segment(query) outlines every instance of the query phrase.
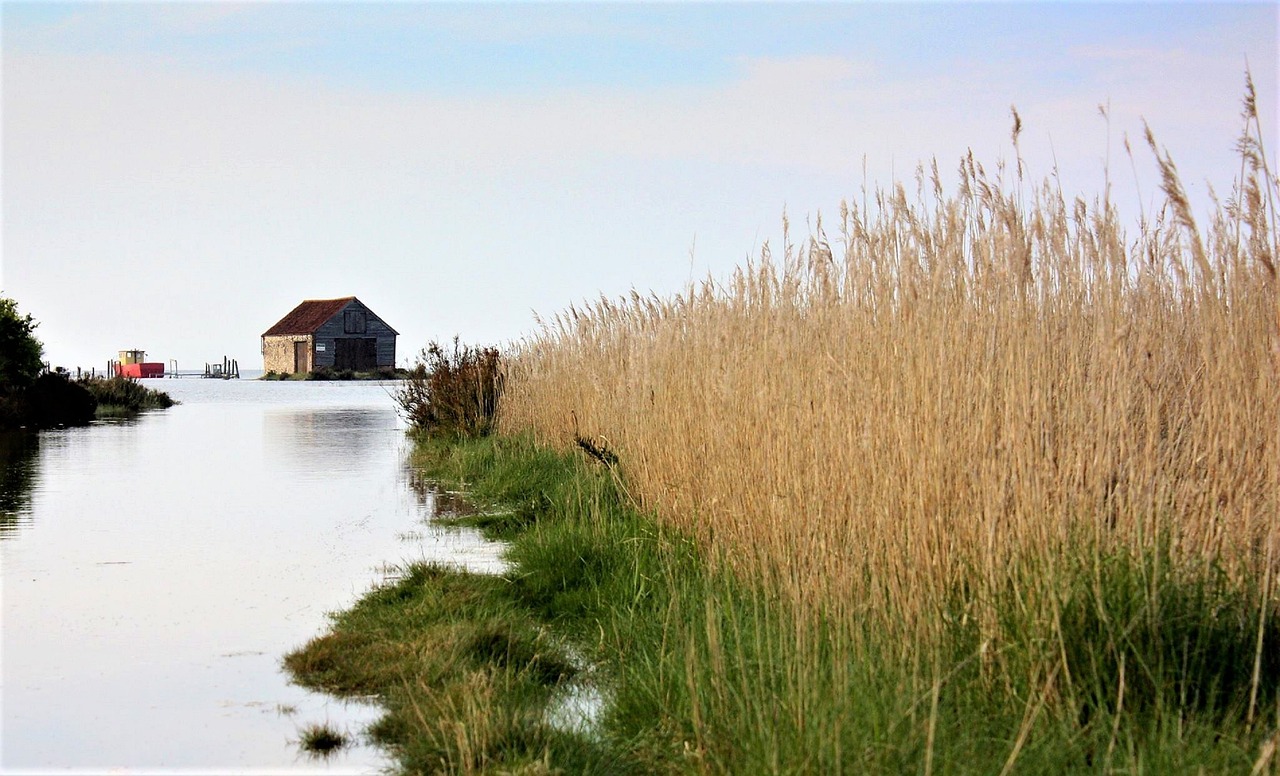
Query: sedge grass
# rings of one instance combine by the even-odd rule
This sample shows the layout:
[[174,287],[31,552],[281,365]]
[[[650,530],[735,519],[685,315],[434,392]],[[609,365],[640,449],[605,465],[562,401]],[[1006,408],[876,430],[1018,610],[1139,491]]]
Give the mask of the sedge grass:
[[88,391],[97,403],[97,417],[102,418],[110,417],[114,418],[131,416],[147,410],[170,408],[176,403],[166,392],[145,387],[135,380],[121,377],[105,378],[89,377],[76,382]]

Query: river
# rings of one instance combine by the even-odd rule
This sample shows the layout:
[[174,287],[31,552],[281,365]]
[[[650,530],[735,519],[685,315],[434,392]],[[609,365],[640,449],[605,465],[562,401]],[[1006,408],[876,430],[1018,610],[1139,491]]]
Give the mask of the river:
[[281,656],[326,629],[327,613],[345,608],[405,562],[430,558],[491,572],[501,568],[500,549],[471,531],[434,526],[435,495],[415,478],[407,462],[409,444],[387,385],[375,383],[181,379],[143,381],[170,394],[182,404],[128,421],[95,423],[91,427],[6,436],[0,442],[0,624],[0,769],[7,773],[89,772],[152,773],[372,773],[390,764],[380,751],[361,742],[324,761],[301,752],[296,742],[302,727],[320,722],[356,735],[379,714],[377,707],[340,701],[291,685],[280,667]]

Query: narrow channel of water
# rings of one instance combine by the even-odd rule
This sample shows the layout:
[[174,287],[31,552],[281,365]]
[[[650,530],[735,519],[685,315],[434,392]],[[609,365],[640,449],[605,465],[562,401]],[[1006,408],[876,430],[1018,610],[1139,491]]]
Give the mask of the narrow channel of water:
[[280,656],[324,630],[328,612],[346,608],[397,564],[426,558],[459,563],[476,570],[501,570],[500,548],[471,531],[436,527],[430,522],[439,494],[413,485],[404,430],[386,386],[378,384],[187,380],[144,381],[184,402],[134,421],[0,438],[0,624],[0,768],[9,773],[47,772],[372,773],[388,765],[380,751],[361,744],[326,760],[311,759],[295,745],[301,727],[318,721],[355,734],[378,715],[377,707],[341,702],[291,686],[280,668]]

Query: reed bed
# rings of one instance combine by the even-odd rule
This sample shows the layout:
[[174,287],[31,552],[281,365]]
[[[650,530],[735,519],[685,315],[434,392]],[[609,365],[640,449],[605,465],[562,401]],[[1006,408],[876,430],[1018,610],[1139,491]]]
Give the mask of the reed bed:
[[[1202,223],[1195,220],[1170,156],[1145,136],[1160,165],[1165,204],[1127,232],[1108,195],[1068,199],[1053,181],[1027,182],[1021,161],[990,174],[971,155],[960,161],[955,190],[945,191],[936,164],[918,169],[914,185],[875,190],[841,205],[834,240],[820,218],[803,240],[770,246],[725,281],[708,279],[671,298],[603,299],[556,315],[509,357],[500,427],[566,450],[582,439],[613,455],[629,498],[662,521],[692,534],[733,570],[822,627],[797,627],[794,654],[857,654],[898,644],[905,662],[925,660],[925,696],[942,681],[918,650],[958,626],[973,633],[974,660],[990,669],[989,681],[1028,685],[1050,699],[1066,675],[1074,596],[1102,598],[1101,581],[1114,558],[1129,558],[1148,619],[1170,610],[1158,580],[1212,580],[1214,591],[1242,599],[1252,720],[1275,621],[1280,553],[1280,290],[1277,283],[1276,179],[1266,164],[1250,87],[1246,97],[1240,171],[1233,194]],[[1016,652],[1021,679],[1009,680],[999,656]]]

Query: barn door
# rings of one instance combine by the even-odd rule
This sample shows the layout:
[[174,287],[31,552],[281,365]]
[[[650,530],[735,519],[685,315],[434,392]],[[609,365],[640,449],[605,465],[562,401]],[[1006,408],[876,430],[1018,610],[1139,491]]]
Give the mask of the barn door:
[[374,371],[377,367],[376,338],[343,338],[335,341],[335,369],[359,371]]
[[357,369],[354,344],[358,341],[344,338],[335,340],[335,347],[334,368],[338,370],[353,370]]
[[376,338],[365,338],[361,340],[361,348],[359,360],[361,365],[357,368],[361,371],[375,371],[377,368],[377,342]]
[[308,343],[305,341],[294,341],[294,373],[303,373],[309,371],[308,366]]

